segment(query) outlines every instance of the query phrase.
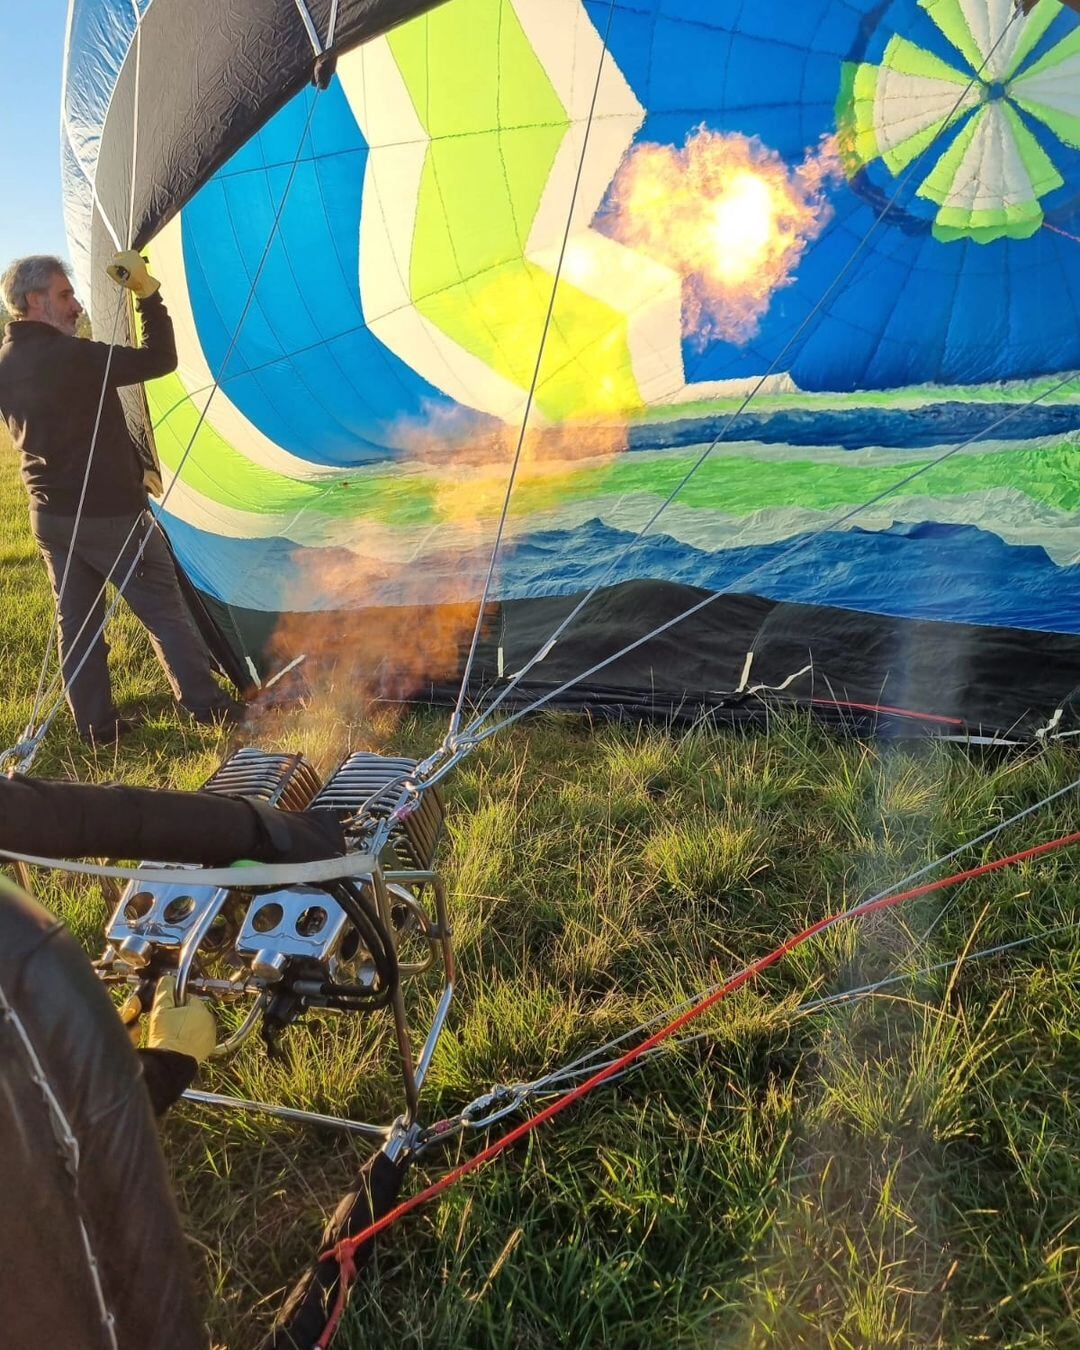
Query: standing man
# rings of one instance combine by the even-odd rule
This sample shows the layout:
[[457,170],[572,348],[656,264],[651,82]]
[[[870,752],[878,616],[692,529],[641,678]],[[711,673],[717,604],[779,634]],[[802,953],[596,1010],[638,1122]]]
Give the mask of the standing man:
[[175,696],[200,724],[240,721],[244,708],[213,681],[210,658],[179,587],[172,556],[148,507],[144,466],[125,419],[117,389],[167,375],[178,367],[173,328],[158,288],[140,255],[130,250],[115,256],[108,273],[136,296],[144,340],[140,347],[113,346],[74,337],[81,309],[63,262],[49,255],[17,259],[0,278],[0,296],[12,317],[0,348],[0,409],[21,457],[22,476],[30,498],[30,524],[43,556],[57,603],[59,649],[66,694],[80,735],[90,743],[113,743],[138,724],[119,716],[112,697],[104,635],[106,577],[123,586],[123,596],[145,627]]

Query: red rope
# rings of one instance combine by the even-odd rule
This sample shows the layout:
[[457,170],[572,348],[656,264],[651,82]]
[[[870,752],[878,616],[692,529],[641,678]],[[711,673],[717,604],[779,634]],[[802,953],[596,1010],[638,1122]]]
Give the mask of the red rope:
[[320,1259],[337,1258],[342,1268],[338,1298],[331,1323],[315,1345],[325,1350],[341,1317],[347,1287],[346,1272],[358,1247],[484,1165],[607,1080],[620,1073],[641,1056],[675,1034],[806,941],[840,921],[861,917],[1080,842],[1079,831],[982,865],[905,891],[862,903],[849,910],[835,913],[801,930],[632,1049],[428,1187],[397,1206],[355,1236],[344,1240]]
[[809,700],[810,704],[841,708],[848,708],[884,714],[895,714],[906,718],[933,722],[960,727],[965,724],[962,719],[886,705],[814,697]]
[[334,1306],[329,1316],[327,1323],[315,1344],[314,1350],[325,1350],[336,1333],[345,1309],[349,1288],[356,1275],[356,1269],[353,1257],[353,1249],[342,1251],[334,1250],[339,1263],[339,1283]]

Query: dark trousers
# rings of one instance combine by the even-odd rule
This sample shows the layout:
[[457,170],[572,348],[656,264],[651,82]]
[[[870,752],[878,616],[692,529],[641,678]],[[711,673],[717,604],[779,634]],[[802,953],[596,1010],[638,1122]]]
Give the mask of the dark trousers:
[[[74,518],[31,511],[31,525],[46,564],[57,603],[58,637],[65,693],[81,735],[107,726],[117,718],[107,665],[108,647],[101,630],[107,607],[102,585],[110,572],[113,585],[124,584],[123,597],[147,630],[156,654],[166,674],[175,697],[194,713],[223,706],[230,699],[212,678],[210,657],[180,590],[172,557],[150,512],[117,517],[82,517],[73,540]],[[137,566],[124,583],[148,527],[151,531]],[[62,598],[59,590],[69,556],[70,564]]]

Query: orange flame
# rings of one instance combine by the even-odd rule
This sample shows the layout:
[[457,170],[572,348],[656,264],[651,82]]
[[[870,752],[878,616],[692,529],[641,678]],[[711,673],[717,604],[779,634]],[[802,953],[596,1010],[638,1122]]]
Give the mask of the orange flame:
[[791,283],[808,243],[819,235],[832,213],[825,196],[826,184],[842,172],[834,137],[826,138],[796,169],[789,169],[779,155],[756,139],[737,133],[721,134],[701,127],[689,136],[683,149],[644,142],[630,151],[614,182],[611,208],[615,238],[669,265],[684,280],[683,332],[703,346],[716,339],[743,344],[755,336],[776,290]]

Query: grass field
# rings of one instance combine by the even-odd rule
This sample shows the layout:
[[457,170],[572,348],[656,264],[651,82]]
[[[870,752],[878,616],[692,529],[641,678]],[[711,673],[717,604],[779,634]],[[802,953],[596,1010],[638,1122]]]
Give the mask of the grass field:
[[[1074,932],[1050,932],[1080,921],[1078,857],[1065,851],[829,933],[709,1015],[706,1037],[594,1096],[397,1229],[381,1246],[374,1278],[357,1295],[335,1345],[346,1347],[967,1346],[1080,1346],[1080,1037],[1080,962]],[[795,716],[754,735],[606,726],[553,717],[534,721],[489,744],[451,780],[449,828],[442,855],[456,927],[461,989],[428,1082],[427,1118],[445,1115],[493,1084],[532,1077],[710,985],[813,919],[866,894],[1079,775],[1078,759],[1064,748],[991,759],[953,745],[837,741]],[[362,1154],[347,1140],[253,1117],[234,1119],[180,1106],[162,1131],[215,1345],[253,1347]],[[177,720],[143,636],[121,619],[111,635],[119,699],[151,712],[150,723],[117,754],[88,755],[61,715],[35,767],[38,774],[192,787],[212,770],[227,739]],[[270,1066],[257,1050],[205,1081],[292,1103],[389,1119],[397,1105],[389,1029],[379,1017],[360,1027],[311,1016],[286,1036],[286,1064]],[[9,449],[0,450],[0,640],[6,684],[0,739],[17,740],[27,715],[52,616]],[[255,743],[307,752],[326,770],[344,750],[377,743],[408,751],[433,747],[443,715],[424,712],[395,725],[325,707],[263,721]],[[857,1003],[800,1015],[801,1001],[1030,936],[1019,950],[917,978]],[[95,951],[106,907],[96,885],[39,875],[38,892]],[[1077,803],[1067,798],[963,861],[979,862],[1075,828]],[[482,1144],[473,1136],[412,1174],[416,1188]],[[432,1003],[426,988],[409,996],[420,1013]]]

